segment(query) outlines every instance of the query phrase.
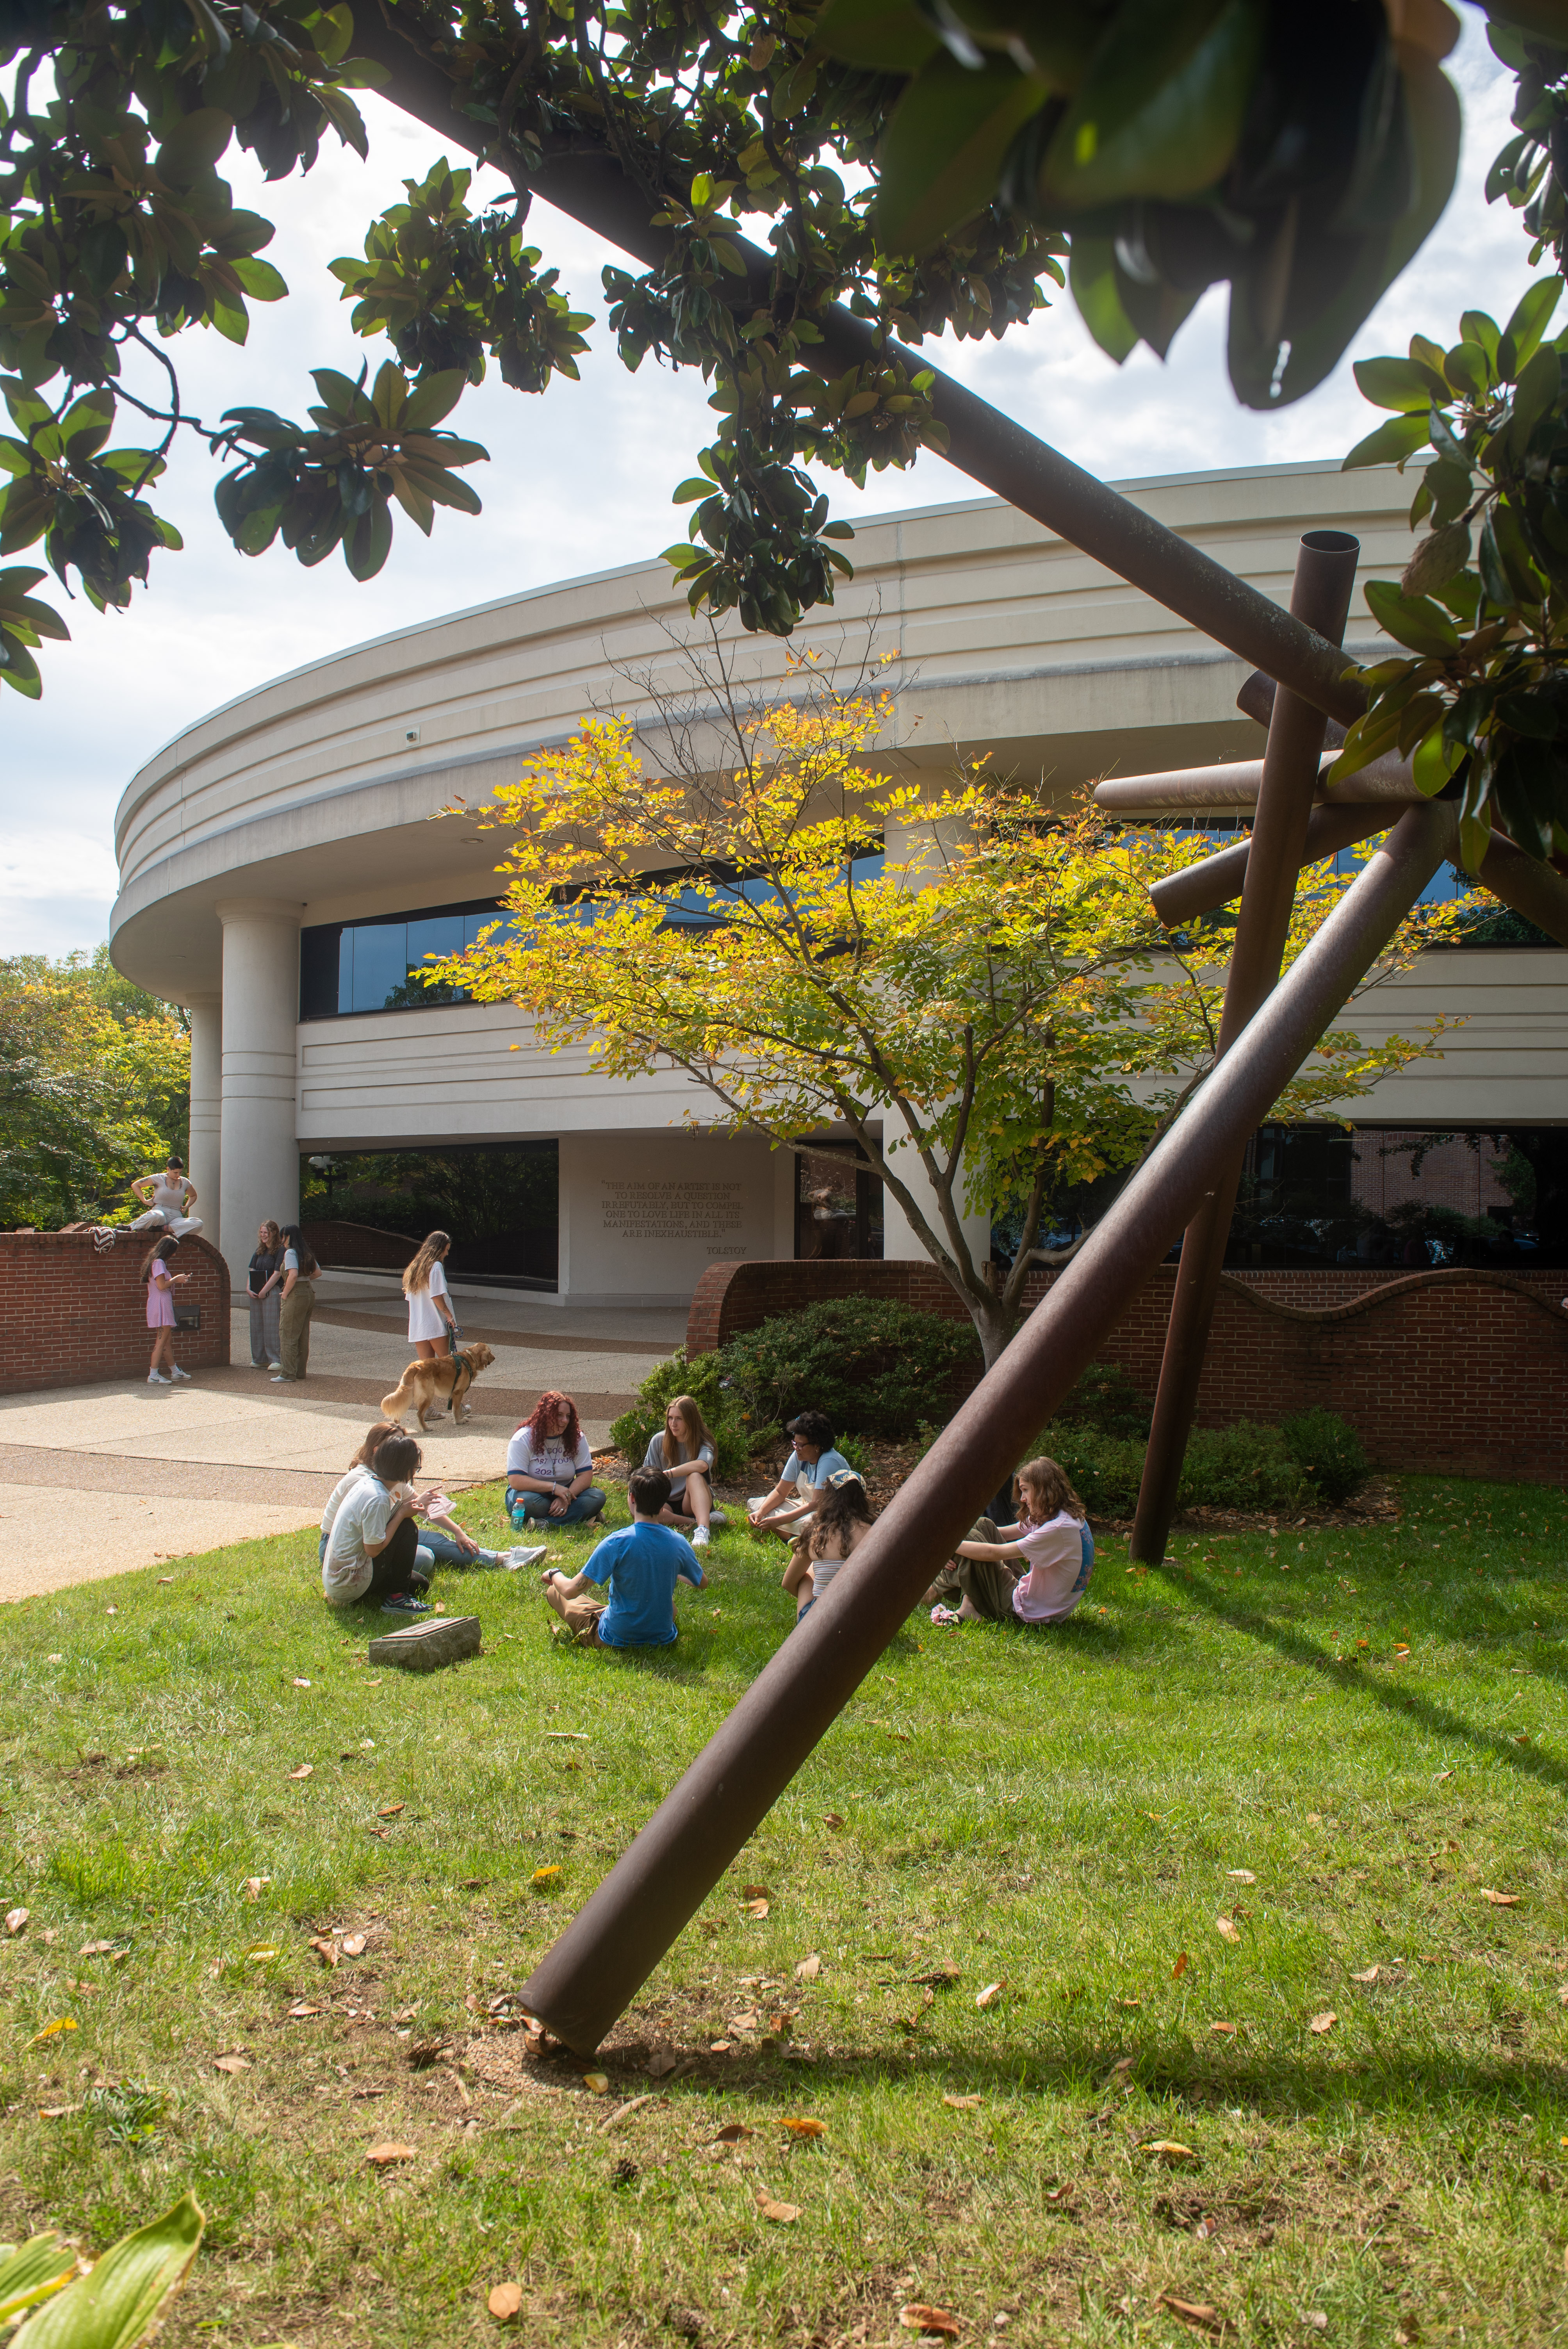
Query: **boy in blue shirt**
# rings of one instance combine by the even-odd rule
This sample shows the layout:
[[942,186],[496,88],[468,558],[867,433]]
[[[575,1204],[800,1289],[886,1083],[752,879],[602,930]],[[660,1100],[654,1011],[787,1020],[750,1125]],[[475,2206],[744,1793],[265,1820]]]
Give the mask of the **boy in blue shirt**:
[[[581,1572],[570,1578],[552,1568],[541,1575],[546,1600],[580,1643],[617,1649],[668,1645],[679,1635],[674,1603],[676,1580],[683,1577],[696,1588],[705,1587],[702,1568],[690,1547],[670,1526],[657,1521],[670,1496],[670,1481],[662,1472],[641,1468],[630,1475],[627,1490],[634,1522],[599,1541]],[[608,1585],[603,1602],[582,1595],[588,1586]]]

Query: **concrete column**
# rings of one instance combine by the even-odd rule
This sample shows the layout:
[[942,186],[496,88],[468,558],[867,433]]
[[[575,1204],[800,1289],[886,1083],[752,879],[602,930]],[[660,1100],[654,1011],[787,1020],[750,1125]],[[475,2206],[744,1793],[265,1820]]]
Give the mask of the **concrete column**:
[[200,1196],[197,1210],[203,1222],[203,1237],[214,1245],[221,1245],[221,1135],[222,1072],[222,999],[217,997],[196,1000],[188,1006],[191,1027],[191,1082],[189,1175]]
[[258,1224],[268,1216],[284,1223],[298,1216],[299,1158],[296,1133],[296,1047],[300,905],[260,897],[220,900],[215,908],[223,928],[222,1022],[222,1089],[220,1226],[232,1278],[242,1289]]

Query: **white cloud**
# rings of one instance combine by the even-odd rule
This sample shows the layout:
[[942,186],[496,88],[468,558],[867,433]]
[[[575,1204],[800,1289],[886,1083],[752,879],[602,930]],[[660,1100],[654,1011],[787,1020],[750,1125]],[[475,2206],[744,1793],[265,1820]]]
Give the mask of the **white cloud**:
[[[152,588],[127,614],[98,617],[79,598],[67,608],[75,643],[46,651],[43,703],[5,696],[7,868],[0,881],[0,936],[11,952],[90,946],[105,934],[114,808],[126,781],[151,751],[205,711],[282,671],[387,630],[526,587],[648,556],[683,531],[667,498],[714,428],[700,377],[645,365],[634,378],[620,367],[601,323],[580,384],[519,397],[492,378],[462,404],[459,428],[489,446],[492,461],[470,471],[487,509],[479,521],[440,514],[430,543],[399,517],[392,555],[377,580],[356,587],[336,557],[308,572],[280,548],[253,563],[234,554],[211,508],[214,468],[199,442],[183,448],[170,474],[166,503],[186,536],[185,553],[154,558]],[[1119,370],[1093,347],[1067,298],[1002,344],[927,346],[934,357],[984,396],[1105,479],[1339,454],[1370,427],[1346,361],[1315,396],[1279,415],[1254,416],[1237,406],[1223,373],[1223,289],[1201,304],[1164,367],[1142,351]],[[440,151],[431,133],[371,99],[371,162],[327,150],[310,178],[266,188],[243,162],[230,169],[236,194],[279,222],[271,254],[294,289],[285,305],[253,308],[251,342],[242,354],[212,336],[183,337],[178,350],[187,406],[209,422],[241,401],[299,415],[314,395],[308,367],[377,365],[386,347],[356,342],[325,264],[360,244],[366,223]],[[1483,170],[1504,137],[1511,81],[1490,57],[1479,16],[1467,10],[1464,40],[1451,65],[1465,97],[1466,142],[1460,188],[1440,227],[1357,337],[1356,355],[1401,347],[1417,326],[1447,339],[1461,308],[1480,300],[1502,318],[1526,284],[1525,242],[1513,215],[1482,202]],[[924,458],[912,474],[873,476],[863,495],[834,477],[825,483],[847,517],[976,495],[976,484],[939,460]],[[599,268],[619,256],[574,223],[538,205],[530,229],[580,306],[603,316]]]

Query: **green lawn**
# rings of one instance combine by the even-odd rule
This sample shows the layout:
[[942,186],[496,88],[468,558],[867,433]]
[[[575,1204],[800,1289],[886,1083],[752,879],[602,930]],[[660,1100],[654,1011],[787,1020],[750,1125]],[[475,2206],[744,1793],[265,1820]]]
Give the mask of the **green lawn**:
[[[437,1595],[484,1619],[483,1657],[428,1679],[370,1671],[363,1621],[322,1608],[312,1536],[261,1543],[11,1607],[5,1614],[4,1900],[31,1917],[0,1949],[0,2230],[58,2224],[97,2248],[191,2185],[211,2216],[206,2247],[166,2337],[262,2345],[465,2342],[498,2334],[487,2292],[516,2282],[530,2343],[886,2343],[911,2301],[955,2311],[966,2342],[1549,2343],[1568,2333],[1568,1906],[1563,1883],[1568,1511],[1557,1492],[1410,1480],[1401,1525],[1180,1539],[1165,1570],[1134,1574],[1109,1538],[1079,1615],[1054,1635],[936,1631],[917,1616],[603,2053],[603,2095],[564,2057],[531,2058],[501,2001],[789,1630],[777,1553],[725,1533],[667,1655],[618,1660],[555,1646],[531,1578],[444,1578]],[[333,1930],[368,1940],[328,1971],[309,1943]],[[665,2039],[679,2061],[655,2085],[647,2054]],[[386,2141],[414,2155],[379,2170],[365,2156]]]

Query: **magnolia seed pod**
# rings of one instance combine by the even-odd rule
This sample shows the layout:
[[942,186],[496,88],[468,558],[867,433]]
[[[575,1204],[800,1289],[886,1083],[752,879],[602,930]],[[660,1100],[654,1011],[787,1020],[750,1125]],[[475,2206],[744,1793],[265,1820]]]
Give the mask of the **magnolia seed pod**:
[[1402,575],[1401,591],[1407,596],[1429,595],[1441,588],[1466,566],[1471,553],[1470,527],[1468,522],[1457,521],[1432,532],[1418,543]]

